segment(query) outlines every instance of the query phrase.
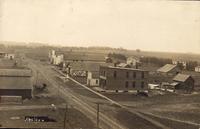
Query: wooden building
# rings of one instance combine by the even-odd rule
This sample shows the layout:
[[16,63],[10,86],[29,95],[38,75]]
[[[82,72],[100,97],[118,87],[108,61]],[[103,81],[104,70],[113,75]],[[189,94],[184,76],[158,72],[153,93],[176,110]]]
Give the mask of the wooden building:
[[157,72],[163,75],[167,75],[172,76],[176,75],[180,72],[180,68],[176,65],[171,64],[167,64],[157,70]]
[[32,83],[31,79],[32,75],[32,71],[29,69],[0,69],[0,96],[21,96],[23,100],[24,99],[27,98],[31,98],[32,96]]
[[99,86],[99,71],[88,71],[87,74],[87,85],[90,86]]
[[123,90],[123,91],[134,90],[143,91],[148,89],[148,71],[146,71],[138,69],[128,68],[124,68],[109,66],[101,66],[100,69],[100,87],[106,90],[116,90],[114,91]]
[[171,86],[174,86],[174,90],[178,92],[180,92],[189,93],[193,91],[194,87],[194,80],[190,75],[182,74],[178,74],[178,75],[174,77],[173,81],[175,82],[171,84],[173,85]]

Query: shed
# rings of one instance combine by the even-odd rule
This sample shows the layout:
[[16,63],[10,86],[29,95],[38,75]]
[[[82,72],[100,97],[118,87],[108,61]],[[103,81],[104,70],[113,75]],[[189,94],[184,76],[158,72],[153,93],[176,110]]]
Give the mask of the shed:
[[157,72],[166,74],[171,75],[175,75],[179,73],[180,71],[180,70],[177,65],[169,64],[167,64],[157,70]]
[[174,88],[175,90],[179,90],[180,92],[180,90],[189,93],[187,92],[191,92],[194,88],[194,79],[189,75],[183,74],[179,74],[175,76],[173,80],[173,81],[177,83],[172,83],[174,84]]
[[29,69],[0,69],[0,96],[21,96],[23,100],[24,99],[27,98],[31,98],[32,96],[32,83],[31,79],[32,75],[32,71]]

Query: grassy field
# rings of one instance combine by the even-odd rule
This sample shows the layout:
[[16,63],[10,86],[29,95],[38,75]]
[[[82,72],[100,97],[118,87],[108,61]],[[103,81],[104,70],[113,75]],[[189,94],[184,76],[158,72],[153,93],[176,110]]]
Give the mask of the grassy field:
[[[50,109],[29,109],[25,110],[9,111],[0,111],[1,115],[0,116],[0,123],[2,127],[7,127],[11,128],[16,127],[37,128],[35,127],[42,128],[54,128],[59,129],[63,128],[64,120],[65,109],[63,108],[54,111]],[[95,127],[93,123],[80,112],[74,108],[68,108],[68,112],[66,122],[67,129],[68,128],[74,129],[79,128],[93,128]],[[57,121],[55,122],[24,122],[25,116],[48,116],[48,117],[53,119]],[[19,119],[13,119],[15,116],[15,118],[17,117]]]
[[[134,94],[107,94],[105,93],[106,96],[123,104],[131,108],[138,110],[142,112],[147,112],[163,117],[175,119],[188,122],[192,122],[195,123],[200,124],[200,95],[199,93],[188,95],[181,95],[170,93],[168,93],[160,95],[155,95],[151,97],[146,97],[138,96]],[[178,126],[184,125],[181,123],[178,124],[182,124]],[[170,123],[172,124],[176,124],[172,122]],[[165,120],[167,122],[171,122],[169,121]],[[186,129],[188,125],[187,124]]]

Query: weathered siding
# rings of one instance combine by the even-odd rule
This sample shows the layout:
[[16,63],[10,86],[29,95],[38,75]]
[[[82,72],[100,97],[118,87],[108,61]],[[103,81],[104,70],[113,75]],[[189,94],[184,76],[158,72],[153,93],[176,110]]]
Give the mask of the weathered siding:
[[0,96],[22,96],[22,99],[26,99],[26,98],[30,99],[32,96],[32,90],[30,89],[1,89],[0,92]]
[[[105,89],[110,90],[143,90],[148,88],[148,71],[137,70],[131,69],[123,69],[104,67],[100,67],[100,86]],[[103,85],[103,81],[106,80],[106,83],[104,87]],[[116,77],[114,77],[114,72],[116,72]],[[142,78],[142,73],[144,73],[144,78]],[[142,81],[144,84],[143,88],[142,86]],[[134,72],[136,75],[136,77],[134,77]],[[135,87],[133,84],[135,81]],[[105,72],[105,76],[104,74]],[[128,77],[127,75],[128,73]]]

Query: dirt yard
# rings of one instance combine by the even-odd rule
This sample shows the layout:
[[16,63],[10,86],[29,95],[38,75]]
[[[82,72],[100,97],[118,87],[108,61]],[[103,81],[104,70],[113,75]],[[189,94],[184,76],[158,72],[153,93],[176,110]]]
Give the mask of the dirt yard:
[[[19,110],[11,110],[4,112],[6,111],[0,111],[1,115],[0,116],[0,125],[3,127],[10,127],[8,128],[15,127],[22,127],[37,128],[35,127],[44,128],[42,127],[49,128],[63,128],[64,120],[65,109],[63,108],[61,108],[54,111],[50,109],[37,109]],[[88,119],[80,112],[74,108],[68,108],[67,114],[66,117],[66,124],[67,128],[75,129],[76,128],[93,128],[95,127],[93,123]],[[29,122],[25,121],[25,116],[47,116],[50,118],[55,120],[57,122]]]
[[158,116],[174,119],[182,121],[190,122],[200,124],[200,95],[199,93],[184,95],[169,93],[162,94],[149,97],[138,96],[135,94],[131,94],[125,93],[127,94],[108,94],[104,93],[106,96],[121,103],[121,104],[125,105],[130,108],[138,110],[142,112],[146,112],[154,114]]

